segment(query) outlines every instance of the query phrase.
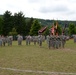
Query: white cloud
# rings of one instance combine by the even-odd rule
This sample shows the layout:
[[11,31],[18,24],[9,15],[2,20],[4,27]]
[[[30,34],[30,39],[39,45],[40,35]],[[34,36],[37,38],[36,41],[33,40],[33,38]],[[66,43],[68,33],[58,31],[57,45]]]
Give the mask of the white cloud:
[[7,10],[11,11],[13,13],[17,12],[22,11],[26,18],[27,17],[41,18],[46,19],[53,19],[68,20],[76,20],[75,16],[76,16],[75,12],[76,13],[75,7],[76,9],[76,0],[0,0],[0,14],[2,14]]

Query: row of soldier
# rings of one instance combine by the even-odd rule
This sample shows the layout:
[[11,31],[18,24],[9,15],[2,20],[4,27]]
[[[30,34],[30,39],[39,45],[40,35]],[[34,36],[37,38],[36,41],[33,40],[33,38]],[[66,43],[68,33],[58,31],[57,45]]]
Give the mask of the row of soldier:
[[66,42],[66,36],[64,35],[59,35],[61,36],[55,35],[48,35],[47,38],[47,42],[49,50],[51,48],[55,49],[64,48],[64,46]]
[[11,36],[6,36],[6,37],[2,35],[2,37],[0,34],[0,46],[3,46],[1,45],[5,46],[7,42],[8,46],[11,45],[12,45],[13,37]]
[[[40,46],[42,46],[43,37],[45,41],[45,38],[41,35],[37,36],[33,36],[27,35],[29,36],[25,36],[26,44],[26,45],[30,45],[31,41],[32,43],[33,41],[35,46],[37,42],[39,45]],[[4,45],[8,44],[8,46],[12,46],[13,36],[5,36],[7,37],[3,36],[0,35],[0,46],[6,46]],[[18,35],[17,36],[18,45],[22,45],[23,37],[24,36],[21,36],[20,34]]]
[[[58,36],[57,36],[49,35],[51,36],[47,35],[46,38],[47,44],[49,49],[52,48],[59,48],[64,47],[65,43],[66,43],[66,39],[64,35]],[[42,46],[42,42],[45,40],[45,36],[40,35],[36,36],[31,36],[29,35],[25,37],[26,41],[26,45],[30,45],[31,42],[34,42],[34,45],[36,45],[36,43],[40,46]],[[9,44],[7,45],[12,45],[13,37],[11,36],[3,37],[5,36],[0,36],[0,45],[1,47],[3,43],[4,47],[7,42]],[[20,35],[17,36],[18,45],[22,45],[23,37]]]

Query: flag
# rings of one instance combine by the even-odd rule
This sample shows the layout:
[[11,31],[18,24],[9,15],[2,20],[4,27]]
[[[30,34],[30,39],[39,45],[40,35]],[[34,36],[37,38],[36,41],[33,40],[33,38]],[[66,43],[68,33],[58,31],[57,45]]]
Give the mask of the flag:
[[56,30],[58,26],[58,22],[56,20]]
[[56,21],[55,31],[55,35],[58,35],[58,22]]
[[51,29],[52,36],[53,34],[54,36],[55,29],[54,24]]
[[47,28],[47,26],[42,28],[37,32],[39,33],[43,33]]

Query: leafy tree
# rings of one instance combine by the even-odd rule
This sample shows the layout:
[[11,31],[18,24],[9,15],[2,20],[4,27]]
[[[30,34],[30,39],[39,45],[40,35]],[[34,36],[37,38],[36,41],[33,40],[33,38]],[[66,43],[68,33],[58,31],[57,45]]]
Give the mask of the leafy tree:
[[48,26],[46,30],[45,30],[43,34],[45,35],[45,36],[50,34],[50,26]]
[[3,17],[3,23],[2,30],[2,34],[6,36],[7,34],[8,36],[8,34],[11,30],[13,26],[12,23],[12,21],[11,12],[7,10],[4,14]]
[[27,36],[30,32],[30,30],[34,20],[35,19],[31,18],[27,21],[26,26],[26,34]]
[[34,20],[34,21],[31,27],[30,31],[30,35],[38,35],[38,31],[41,27],[40,22],[39,24],[38,20]]
[[18,12],[20,13],[15,13],[14,16],[14,26],[16,29],[18,34],[26,35],[24,34],[26,34],[25,30],[26,32],[26,25],[25,18],[22,12]]
[[58,30],[58,34],[61,35],[62,31],[61,26],[59,24],[57,30]]
[[14,35],[12,36],[17,35],[16,29],[14,28],[13,27],[11,32],[9,32],[9,35]]
[[75,31],[76,28],[74,24],[72,23],[70,23],[69,26],[69,34],[72,35],[76,33],[76,29]]
[[12,28],[12,30],[13,31],[9,32],[10,33],[8,34],[13,36],[13,40],[16,40],[17,39],[16,35],[17,37],[17,33],[15,28]]

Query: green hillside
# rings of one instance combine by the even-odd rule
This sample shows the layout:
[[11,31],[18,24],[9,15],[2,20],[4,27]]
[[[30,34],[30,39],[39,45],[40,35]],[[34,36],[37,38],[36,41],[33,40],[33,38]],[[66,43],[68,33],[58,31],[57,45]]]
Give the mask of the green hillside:
[[[43,19],[33,18],[36,19],[42,24],[40,25],[47,26],[51,26],[55,20],[53,20],[45,19],[47,20]],[[63,28],[66,24],[66,27],[68,27],[70,23],[74,23],[76,26],[76,21],[70,21],[66,20],[62,21],[63,20],[57,20],[59,25],[61,25]],[[27,17],[26,20],[27,20],[31,19]]]
[[[43,26],[51,26],[55,20],[44,19],[34,18],[32,19],[37,19],[41,24]],[[63,27],[66,25],[68,27],[70,23],[74,23],[76,26],[76,21],[72,21],[64,20],[57,20],[59,25],[61,25]],[[25,17],[27,23],[28,19],[29,20],[31,19],[29,17]],[[3,15],[0,15],[0,18],[3,18]]]

